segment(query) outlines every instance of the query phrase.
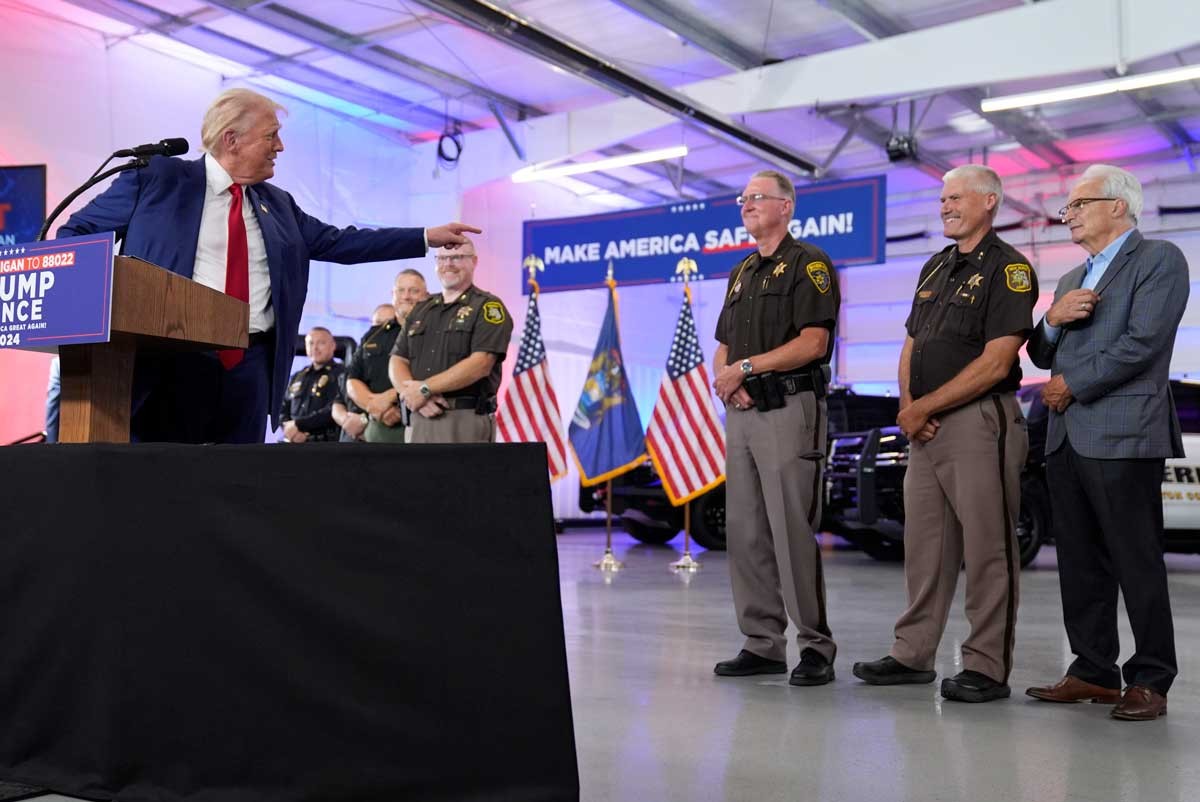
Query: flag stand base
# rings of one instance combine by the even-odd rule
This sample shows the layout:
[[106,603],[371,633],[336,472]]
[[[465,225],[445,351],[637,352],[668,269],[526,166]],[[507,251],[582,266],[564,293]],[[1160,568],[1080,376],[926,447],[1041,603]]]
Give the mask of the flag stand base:
[[682,557],[678,560],[669,564],[672,571],[677,574],[682,573],[695,573],[701,569],[701,564],[692,558],[690,548],[690,518],[691,504],[685,504],[684,509],[684,551]]
[[694,560],[689,552],[685,552],[682,557],[678,560],[669,564],[673,572],[678,573],[684,572],[693,573],[698,571],[702,568],[701,563]]
[[617,560],[612,552],[611,548],[606,548],[604,555],[601,559],[593,563],[593,567],[600,569],[601,571],[612,572],[620,571],[623,567],[623,563]]

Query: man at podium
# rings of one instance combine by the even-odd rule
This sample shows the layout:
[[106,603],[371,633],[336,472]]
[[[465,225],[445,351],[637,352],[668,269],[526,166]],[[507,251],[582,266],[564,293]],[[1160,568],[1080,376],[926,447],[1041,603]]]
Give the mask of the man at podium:
[[289,193],[267,182],[274,174],[275,159],[283,150],[278,113],[286,109],[260,93],[238,88],[221,93],[205,114],[201,133],[205,155],[196,161],[155,156],[145,169],[128,171],[57,230],[58,237],[114,231],[125,255],[138,257],[249,303],[249,348],[186,354],[139,355],[135,371],[131,433],[136,441],[262,443],[269,411],[276,427],[307,290],[310,259],[347,264],[421,257],[432,247],[454,248],[465,242],[464,232],[479,233],[479,229],[455,222],[429,228],[338,229],[304,213]]

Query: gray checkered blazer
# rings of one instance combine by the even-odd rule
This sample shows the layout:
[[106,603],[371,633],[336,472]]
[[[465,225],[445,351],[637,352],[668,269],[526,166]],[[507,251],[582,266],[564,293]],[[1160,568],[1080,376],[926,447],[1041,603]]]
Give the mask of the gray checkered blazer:
[[[1184,456],[1178,419],[1169,387],[1169,369],[1177,331],[1186,306],[1190,287],[1188,266],[1180,248],[1167,241],[1146,239],[1136,230],[1131,233],[1094,290],[1101,296],[1091,318],[1063,331],[1055,345],[1047,341],[1043,322],[1035,327],[1027,348],[1034,365],[1062,375],[1076,400],[1061,414],[1051,411],[1045,453],[1060,449],[1066,437],[1079,455],[1100,459],[1164,458]],[[1086,265],[1081,265],[1059,279],[1054,300],[1082,285]]]

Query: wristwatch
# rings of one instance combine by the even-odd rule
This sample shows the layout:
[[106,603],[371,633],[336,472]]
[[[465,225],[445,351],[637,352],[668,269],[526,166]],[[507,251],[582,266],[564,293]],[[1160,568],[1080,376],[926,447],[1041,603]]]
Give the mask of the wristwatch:
[[431,398],[432,392],[427,383],[422,383],[418,388],[421,395],[425,398]]
[[750,358],[745,358],[740,363],[740,367],[743,374],[747,376],[753,373],[753,368]]

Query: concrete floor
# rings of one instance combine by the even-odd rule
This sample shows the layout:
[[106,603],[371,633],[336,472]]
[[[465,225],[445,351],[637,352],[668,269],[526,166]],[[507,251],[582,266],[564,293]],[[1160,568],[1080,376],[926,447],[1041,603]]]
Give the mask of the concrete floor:
[[[698,551],[703,569],[686,581],[667,570],[681,544],[649,548],[620,533],[614,547],[626,569],[606,578],[590,564],[603,553],[603,534],[587,529],[559,537],[563,600],[583,801],[655,802],[709,800],[737,802],[804,801],[1093,802],[1189,802],[1200,798],[1200,556],[1168,555],[1180,667],[1167,718],[1147,724],[1110,721],[1107,706],[1041,704],[1022,695],[1027,685],[1057,680],[1068,662],[1053,549],[1045,549],[1023,574],[1012,699],[981,705],[942,702],[937,684],[880,688],[863,685],[849,673],[852,661],[882,657],[890,645],[892,625],[904,602],[901,565],[876,562],[828,537],[825,558],[830,623],[839,644],[836,683],[818,688],[790,688],[786,675],[738,679],[714,677],[712,664],[736,654],[742,642],[733,615],[725,553]],[[958,645],[966,634],[960,595],[937,661],[938,678],[958,672]],[[68,799],[50,794],[41,801]],[[1122,642],[1133,643],[1126,628]]]
[[[836,683],[816,688],[790,687],[786,675],[743,679],[714,677],[712,664],[736,654],[742,641],[734,620],[725,553],[699,552],[703,569],[686,583],[667,570],[679,547],[647,547],[620,535],[614,549],[626,568],[608,582],[590,564],[603,552],[603,536],[587,532],[559,537],[563,597],[583,800],[747,800],[845,800],[1101,802],[1115,799],[1169,802],[1200,799],[1200,555],[1168,555],[1180,672],[1170,696],[1170,715],[1154,723],[1127,723],[1110,720],[1103,705],[1048,705],[1023,696],[1026,686],[1058,680],[1070,658],[1063,629],[1054,550],[1047,548],[1023,574],[1012,699],[977,706],[943,701],[933,685],[871,688],[852,677],[852,662],[886,655],[894,622],[904,603],[901,565],[878,563],[858,551],[828,548],[825,557],[829,620],[839,647]],[[938,655],[939,680],[960,670],[958,648],[967,631],[960,594]],[[1128,654],[1133,641],[1126,627],[1121,634]],[[788,664],[798,659],[792,643]]]

